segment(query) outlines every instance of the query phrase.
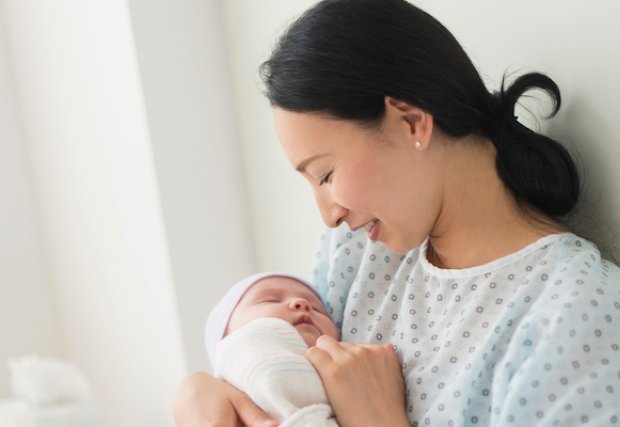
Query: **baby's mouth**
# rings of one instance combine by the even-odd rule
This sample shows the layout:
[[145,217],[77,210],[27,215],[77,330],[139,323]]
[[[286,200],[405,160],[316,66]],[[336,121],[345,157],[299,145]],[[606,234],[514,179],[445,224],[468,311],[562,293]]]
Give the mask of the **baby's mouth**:
[[299,317],[299,318],[295,323],[295,325],[303,324],[307,324],[314,325],[311,318],[310,317],[306,315],[303,315]]

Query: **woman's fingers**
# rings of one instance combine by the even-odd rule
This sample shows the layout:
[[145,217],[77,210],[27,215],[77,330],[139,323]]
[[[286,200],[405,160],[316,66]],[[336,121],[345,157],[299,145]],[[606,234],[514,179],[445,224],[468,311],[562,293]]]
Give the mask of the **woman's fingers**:
[[329,354],[321,348],[315,346],[308,349],[306,356],[309,361],[314,365],[317,370],[319,370],[319,366],[324,366],[332,361],[332,360]]
[[194,372],[184,379],[177,388],[174,398],[173,409],[176,427],[201,427],[215,423],[225,427],[237,427],[237,418],[233,406],[222,391],[225,384],[203,372]]
[[332,358],[337,354],[342,351],[344,351],[344,347],[345,343],[337,341],[334,337],[327,335],[321,335],[317,340],[315,346],[320,349],[329,354]]
[[239,392],[235,389],[236,393],[233,394],[231,401],[237,414],[244,425],[248,427],[275,427],[279,424],[263,411],[244,393]]
[[177,427],[203,427],[213,425],[228,427],[237,427],[240,419],[247,427],[274,427],[279,425],[252,402],[249,397],[231,385],[204,372],[195,372],[182,381],[176,392],[174,400],[174,416]]
[[398,359],[392,345],[358,345],[339,342],[331,337],[325,336],[318,339],[316,346],[308,350],[308,358],[318,371],[341,426],[346,427],[350,426],[383,425],[397,426],[408,425],[404,409],[404,385]]

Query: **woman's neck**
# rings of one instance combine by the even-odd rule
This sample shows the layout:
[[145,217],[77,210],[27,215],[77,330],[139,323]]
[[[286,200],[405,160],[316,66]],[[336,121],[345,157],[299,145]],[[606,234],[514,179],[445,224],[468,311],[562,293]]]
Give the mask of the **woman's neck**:
[[511,193],[498,176],[495,165],[495,149],[489,141],[475,136],[469,136],[453,143],[448,142],[443,146],[446,151],[445,161],[449,163],[444,168],[445,193],[439,218],[430,234],[428,256],[430,262],[437,267],[457,269],[482,265],[515,252],[547,235],[563,231],[562,227],[544,216],[535,212],[527,212],[519,206]]

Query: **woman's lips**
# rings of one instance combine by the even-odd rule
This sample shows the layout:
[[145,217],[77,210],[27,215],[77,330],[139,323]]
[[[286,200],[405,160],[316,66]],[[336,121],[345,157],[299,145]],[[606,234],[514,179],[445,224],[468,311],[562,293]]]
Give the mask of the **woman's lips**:
[[379,221],[375,219],[366,225],[365,227],[368,231],[368,236],[370,240],[375,241],[379,238],[378,237],[380,227],[380,223]]

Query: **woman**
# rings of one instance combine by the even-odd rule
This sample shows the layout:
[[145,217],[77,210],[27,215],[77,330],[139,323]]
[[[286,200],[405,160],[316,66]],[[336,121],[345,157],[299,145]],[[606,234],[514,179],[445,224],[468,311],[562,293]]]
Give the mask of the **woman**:
[[[437,20],[403,0],[325,0],[308,11],[290,27],[261,71],[273,109],[278,136],[289,161],[311,184],[324,221],[331,229],[323,236],[313,281],[341,330],[344,343],[393,344],[399,360],[380,346],[350,345],[324,337],[307,354],[318,371],[341,426],[458,425],[608,425],[617,423],[620,407],[617,383],[620,376],[619,339],[613,329],[620,315],[619,268],[602,259],[593,244],[569,232],[561,220],[577,203],[580,182],[572,159],[560,144],[523,126],[514,115],[515,102],[527,89],[544,89],[554,101],[553,116],[560,107],[560,91],[549,77],[534,73],[523,75],[498,93],[488,93],[477,71],[454,37]],[[178,426],[187,427],[207,420],[224,425],[235,425],[238,416],[250,426],[266,419],[241,393],[200,372],[187,378],[179,389],[175,403]]]

